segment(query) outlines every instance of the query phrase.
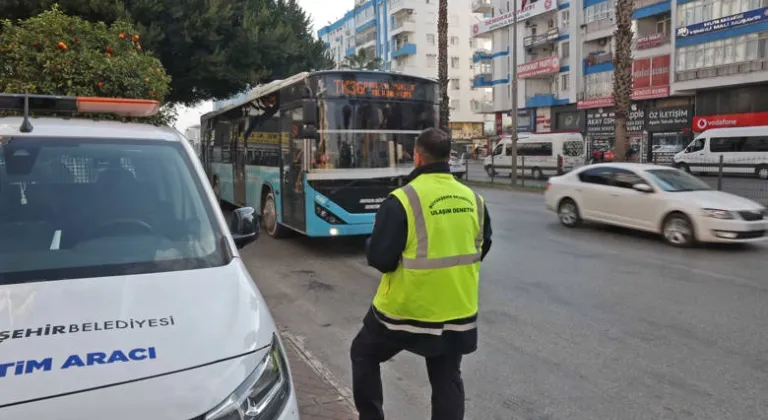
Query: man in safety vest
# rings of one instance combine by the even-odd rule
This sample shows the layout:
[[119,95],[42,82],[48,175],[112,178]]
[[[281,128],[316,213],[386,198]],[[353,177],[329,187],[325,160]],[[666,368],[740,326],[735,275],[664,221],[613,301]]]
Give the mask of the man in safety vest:
[[383,274],[378,290],[361,329],[351,345],[354,400],[362,420],[384,420],[380,364],[405,350],[425,357],[432,393],[432,420],[462,420],[464,415],[464,391],[460,368],[462,356],[474,352],[477,347],[477,323],[480,263],[491,247],[490,218],[481,196],[456,180],[451,173],[449,163],[451,148],[449,136],[443,130],[432,128],[421,133],[416,141],[414,157],[416,169],[410,174],[407,185],[393,192],[381,205],[376,216],[374,229],[367,248],[368,263]]

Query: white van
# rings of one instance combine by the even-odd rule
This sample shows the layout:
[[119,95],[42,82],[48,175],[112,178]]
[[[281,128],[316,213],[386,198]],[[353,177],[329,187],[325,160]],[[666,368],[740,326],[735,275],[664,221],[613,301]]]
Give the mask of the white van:
[[[580,133],[546,133],[540,134],[522,133],[518,135],[518,156],[517,161],[518,175],[531,176],[535,179],[544,179],[567,172],[585,164],[586,143]],[[488,156],[484,159],[484,167],[489,176],[498,175],[511,175],[512,160],[511,137],[505,135],[494,147],[492,155]]]
[[[258,238],[259,223],[254,208],[236,209],[227,223],[193,148],[176,129],[154,125],[74,118],[46,118],[0,117],[0,420],[30,419],[83,420],[109,419],[198,420],[260,419],[298,420],[299,416],[286,355],[268,308],[237,250]],[[36,96],[29,98],[29,112],[95,112],[137,117],[153,115],[160,106],[157,101]],[[0,109],[23,110],[27,97],[0,93]]]
[[674,156],[674,162],[676,167],[685,171],[700,174],[713,174],[718,172],[721,156],[723,160],[723,173],[732,174],[755,175],[762,179],[768,179],[768,126],[759,126],[755,127],[723,128],[710,129],[697,136],[685,149]]

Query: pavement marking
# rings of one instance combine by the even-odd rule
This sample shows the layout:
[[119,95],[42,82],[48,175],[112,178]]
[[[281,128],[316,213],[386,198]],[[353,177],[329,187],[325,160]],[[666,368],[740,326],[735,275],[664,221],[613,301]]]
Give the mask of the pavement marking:
[[280,332],[283,338],[293,346],[297,353],[311,368],[334,388],[343,399],[344,402],[352,412],[357,412],[353,402],[351,389],[341,386],[330,371],[323,364],[318,358],[314,356],[307,350],[302,337],[295,335],[283,327]]

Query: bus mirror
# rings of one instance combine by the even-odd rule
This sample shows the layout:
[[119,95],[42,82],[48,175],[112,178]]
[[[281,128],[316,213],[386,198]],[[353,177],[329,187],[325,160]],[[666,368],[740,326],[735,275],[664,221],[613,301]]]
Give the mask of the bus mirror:
[[306,124],[302,126],[301,131],[299,134],[299,137],[305,139],[317,139],[318,137],[317,129],[316,129],[315,125]]
[[314,126],[317,125],[318,113],[318,105],[316,100],[310,99],[302,99],[303,113],[303,123],[306,125],[310,125]]

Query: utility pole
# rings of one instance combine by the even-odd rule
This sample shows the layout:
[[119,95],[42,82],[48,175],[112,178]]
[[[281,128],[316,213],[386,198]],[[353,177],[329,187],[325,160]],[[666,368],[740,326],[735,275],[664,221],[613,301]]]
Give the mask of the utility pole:
[[518,21],[517,10],[518,12],[518,0],[513,0],[513,9],[514,13],[513,22],[513,35],[511,53],[512,57],[511,72],[511,94],[512,100],[511,121],[512,119],[511,136],[512,149],[511,158],[511,182],[513,186],[517,186],[518,172],[518,167],[517,163],[518,151],[517,145],[518,135],[518,126],[517,122],[518,116],[518,89],[517,66],[517,61]]

